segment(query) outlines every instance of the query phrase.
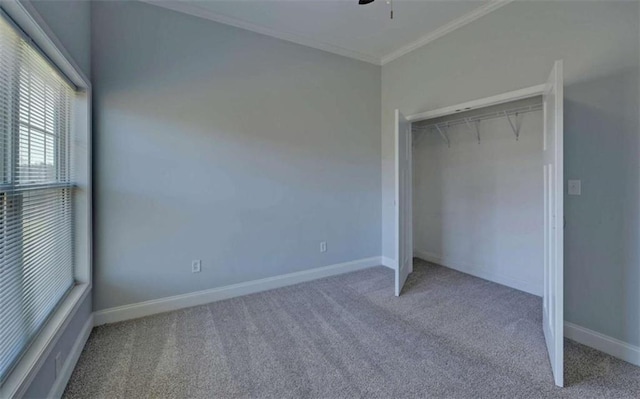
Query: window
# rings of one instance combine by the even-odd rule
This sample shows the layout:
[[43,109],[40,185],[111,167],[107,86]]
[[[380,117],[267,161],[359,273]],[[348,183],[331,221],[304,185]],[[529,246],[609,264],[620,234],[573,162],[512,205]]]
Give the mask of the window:
[[0,17],[0,382],[4,379],[60,302],[74,285],[73,183],[70,126],[74,89],[67,81],[30,42],[6,19]]

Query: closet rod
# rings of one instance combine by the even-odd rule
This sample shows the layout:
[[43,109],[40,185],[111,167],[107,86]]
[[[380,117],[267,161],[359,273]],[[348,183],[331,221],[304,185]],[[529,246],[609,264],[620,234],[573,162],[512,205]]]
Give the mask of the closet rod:
[[457,119],[438,123],[420,126],[415,126],[415,123],[412,127],[412,132],[423,132],[429,130],[439,131],[438,128],[442,129],[458,125],[465,124],[469,127],[472,122],[478,122],[491,119],[503,117],[509,117],[513,115],[521,115],[525,113],[541,110],[543,106],[539,104],[529,106],[516,108],[507,110],[503,110],[471,117]]

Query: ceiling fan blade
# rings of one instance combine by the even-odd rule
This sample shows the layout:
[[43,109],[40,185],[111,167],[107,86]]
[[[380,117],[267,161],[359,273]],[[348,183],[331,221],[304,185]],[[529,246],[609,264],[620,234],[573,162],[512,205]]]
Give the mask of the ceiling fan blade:
[[372,3],[375,0],[359,0],[359,5],[364,5]]

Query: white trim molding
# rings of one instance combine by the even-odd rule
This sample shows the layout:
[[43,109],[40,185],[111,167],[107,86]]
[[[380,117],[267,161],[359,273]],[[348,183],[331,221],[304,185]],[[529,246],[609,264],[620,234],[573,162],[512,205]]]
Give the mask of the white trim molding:
[[79,211],[73,214],[77,224],[74,228],[78,229],[76,237],[81,237],[75,242],[76,250],[74,254],[77,258],[75,274],[76,284],[53,313],[0,387],[0,398],[22,397],[29,387],[38,372],[45,363],[62,335],[84,301],[91,292],[91,258],[91,185],[91,129],[90,109],[91,99],[91,85],[88,78],[73,59],[60,41],[38,13],[29,0],[0,0],[0,7],[39,50],[77,87],[80,92],[74,105],[76,116],[72,131],[74,145],[83,147],[78,152],[76,171],[84,171],[85,178],[76,182],[79,190],[84,192],[84,197],[73,197],[77,204],[82,204],[74,207]]
[[424,46],[429,43],[470,23],[512,2],[514,0],[491,0],[482,6],[448,23],[420,38],[408,44],[393,52],[382,57],[379,64],[384,65],[413,51]]
[[362,61],[376,65],[380,65],[380,60],[374,56],[316,40],[299,34],[266,27],[225,15],[214,12],[204,7],[189,2],[183,1],[151,0],[140,0],[143,2],[175,11],[250,31],[283,40],[350,58]]
[[589,329],[580,326],[566,321],[564,323],[564,336],[572,340],[605,353],[612,356],[628,362],[640,367],[640,347],[628,343]]
[[66,360],[47,397],[50,398],[61,398],[68,382],[79,359],[85,345],[90,335],[93,328],[93,314],[86,321],[75,342],[67,356]]
[[45,362],[51,354],[53,349],[75,315],[87,296],[90,295],[91,290],[89,284],[81,284],[74,287],[50,318],[23,356],[2,386],[0,386],[0,397],[7,398],[22,397]]
[[538,296],[542,296],[543,288],[541,285],[535,284],[492,272],[481,266],[459,261],[426,251],[414,250],[414,256],[429,262],[453,269],[473,276],[503,285]]
[[546,89],[546,83],[534,86],[528,87],[492,96],[474,100],[459,104],[410,115],[406,117],[409,121],[413,122],[451,115],[460,112],[464,112],[475,109],[487,107],[534,97],[542,95]]
[[[640,347],[628,343],[606,335],[566,321],[564,323],[564,336],[569,339],[640,367]],[[521,281],[487,272],[480,269],[463,265],[445,260],[428,252],[415,250],[414,255],[418,258],[469,274],[477,277],[504,285],[530,293],[534,295],[541,296],[542,288]]]
[[48,26],[40,15],[33,6],[30,0],[0,0],[0,6],[49,58],[58,69],[74,84],[81,90],[86,90],[91,88],[91,84],[89,79],[73,59],[62,43]]
[[231,298],[260,292],[341,274],[382,265],[381,256],[368,258],[342,263],[277,276],[235,284],[217,288],[137,303],[98,311],[94,313],[94,324],[99,325],[117,322],[200,305]]
[[384,65],[468,24],[515,0],[490,0],[481,6],[470,12],[405,45],[394,51],[381,57],[364,53],[314,39],[302,34],[280,30],[263,26],[215,12],[201,6],[188,2],[176,0],[140,0],[143,2],[175,11],[243,29],[313,48],[376,65]]
[[394,270],[397,268],[397,264],[396,260],[388,257],[384,257],[383,255],[382,260],[382,265],[389,268]]

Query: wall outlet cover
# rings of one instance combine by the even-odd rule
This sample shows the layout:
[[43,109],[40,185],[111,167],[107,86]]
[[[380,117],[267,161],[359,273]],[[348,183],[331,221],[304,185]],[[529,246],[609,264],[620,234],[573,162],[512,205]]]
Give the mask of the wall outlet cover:
[[577,196],[581,195],[581,180],[568,180],[568,195],[573,195]]
[[58,352],[55,357],[54,365],[55,369],[55,378],[57,379],[60,374],[62,367],[62,365],[61,352]]
[[201,272],[201,260],[193,260],[192,263],[192,273],[197,273]]

